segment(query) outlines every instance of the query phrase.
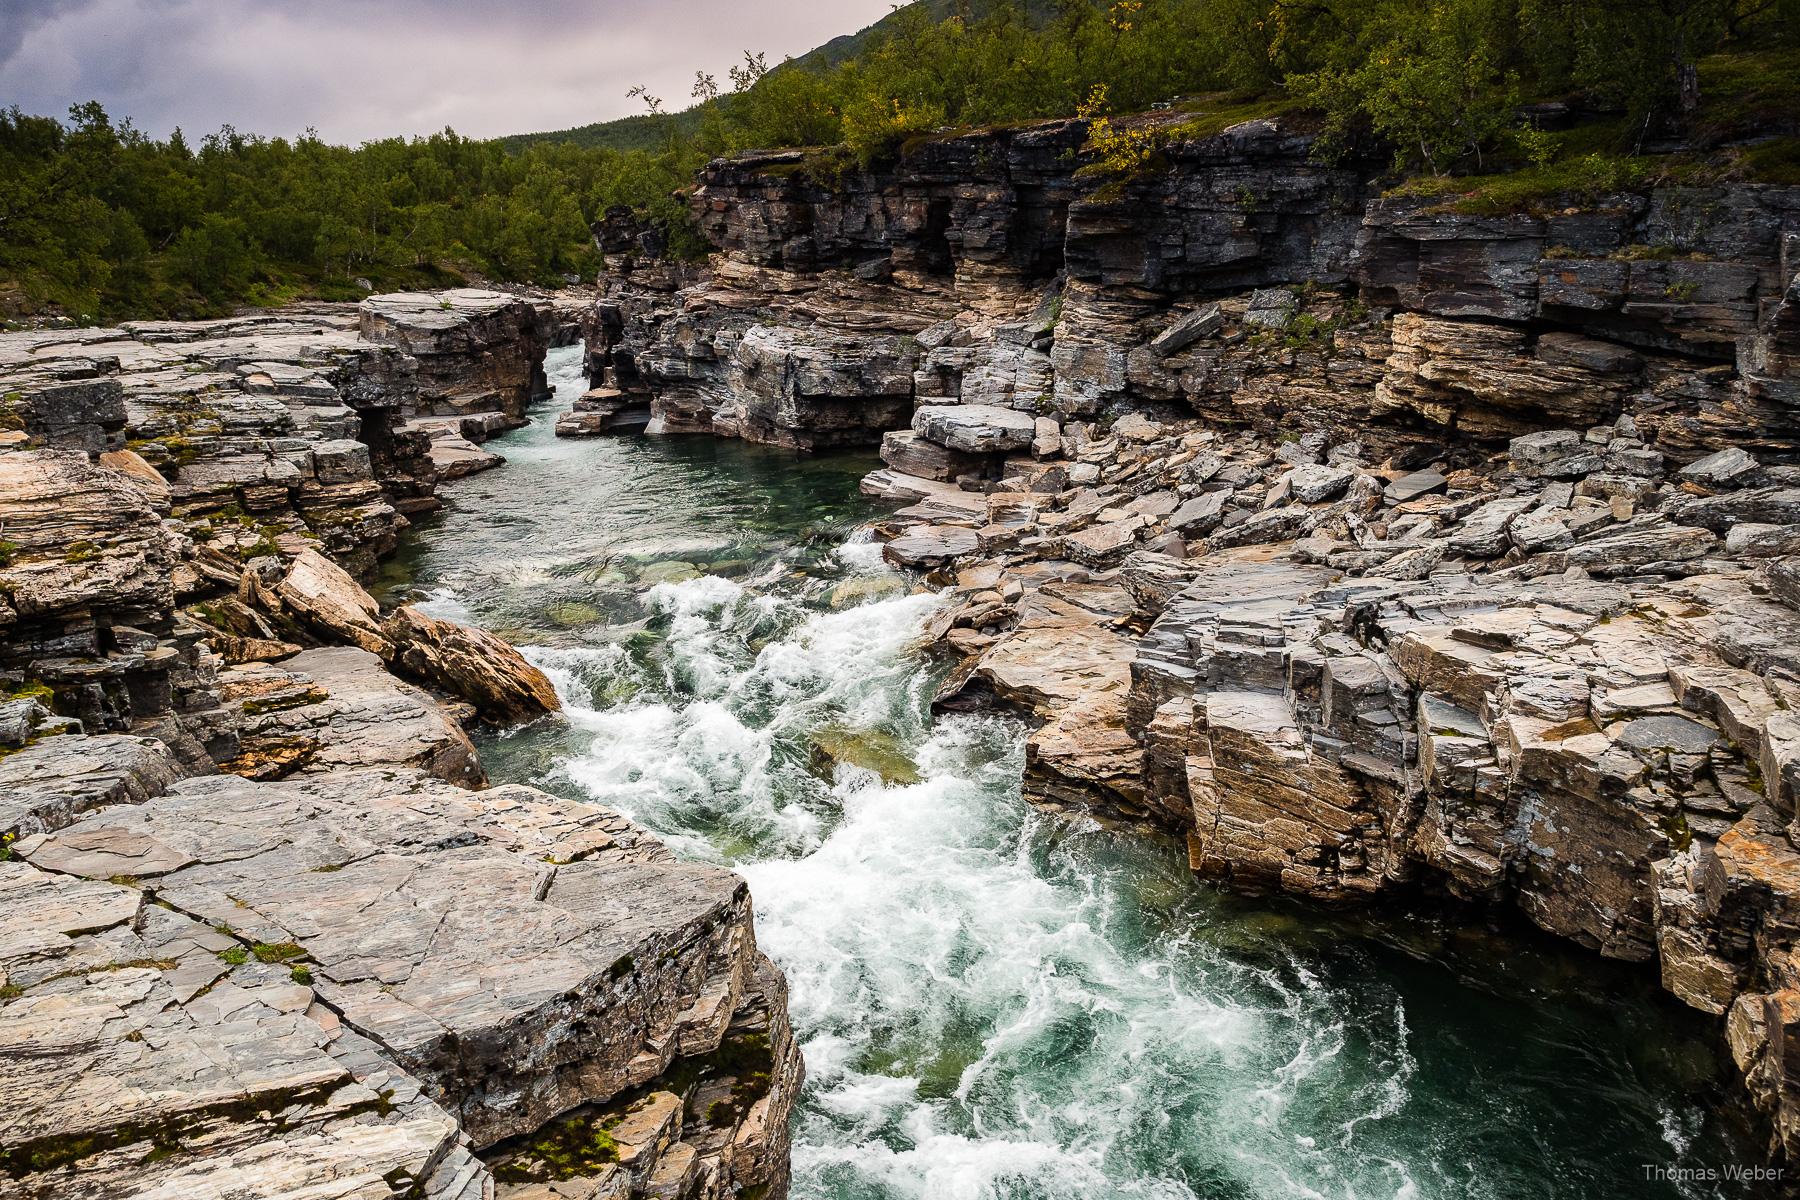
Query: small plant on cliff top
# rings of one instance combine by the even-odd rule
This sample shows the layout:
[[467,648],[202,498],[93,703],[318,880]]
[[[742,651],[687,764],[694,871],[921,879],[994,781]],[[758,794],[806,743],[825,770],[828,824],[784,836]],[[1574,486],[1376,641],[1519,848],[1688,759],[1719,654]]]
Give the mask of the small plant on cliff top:
[[889,158],[896,148],[913,136],[942,127],[947,119],[944,107],[931,103],[909,103],[897,98],[859,97],[846,105],[842,113],[844,141],[860,165],[866,167]]
[[1157,128],[1119,129],[1107,114],[1109,108],[1108,87],[1102,83],[1095,84],[1077,109],[1076,117],[1087,122],[1088,145],[1098,157],[1084,172],[1121,178],[1134,175],[1148,167],[1166,141],[1166,136]]

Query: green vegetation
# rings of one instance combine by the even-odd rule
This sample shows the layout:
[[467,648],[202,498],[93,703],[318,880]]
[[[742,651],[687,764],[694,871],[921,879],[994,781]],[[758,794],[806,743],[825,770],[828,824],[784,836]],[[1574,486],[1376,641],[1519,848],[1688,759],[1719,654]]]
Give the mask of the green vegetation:
[[251,946],[251,952],[258,961],[264,963],[278,963],[289,962],[306,956],[304,949],[295,943],[287,942],[273,944],[257,942]]
[[[685,111],[636,87],[644,115],[574,130],[478,143],[449,132],[335,148],[314,137],[264,139],[226,128],[199,141],[152,139],[91,103],[74,107],[67,122],[0,111],[0,306],[89,318],[216,313],[238,303],[275,304],[304,295],[350,300],[372,287],[425,287],[475,278],[553,283],[598,266],[588,226],[619,205],[659,228],[675,256],[704,252],[681,195],[708,157],[747,148],[813,147],[792,171],[826,187],[954,129],[1074,115],[1088,120],[1095,172],[1121,181],[1156,164],[1164,147],[1270,112],[1312,112],[1326,156],[1379,153],[1413,190],[1469,212],[1510,211],[1556,195],[1596,195],[1704,166],[1703,176],[1800,183],[1800,0],[919,0],[864,31],[777,66],[749,53],[720,81],[699,70]],[[1657,153],[1672,134],[1685,138],[1690,158]],[[1560,102],[1556,118],[1521,105]],[[1166,106],[1155,119],[1120,117]]]
[[34,678],[28,678],[16,686],[6,686],[5,692],[8,699],[35,699],[48,706],[54,697],[54,690],[41,680]]
[[537,1133],[519,1141],[516,1150],[494,1164],[494,1177],[502,1183],[521,1183],[570,1179],[597,1174],[619,1159],[619,1145],[610,1131],[626,1116],[623,1111],[579,1109],[550,1123]]
[[228,127],[192,146],[180,133],[156,141],[92,103],[74,107],[67,122],[0,110],[0,294],[21,308],[57,307],[73,318],[217,314],[237,303],[274,304],[305,295],[347,300],[364,294],[357,279],[381,286],[441,286],[477,276],[517,281],[560,282],[565,273],[590,272],[596,264],[587,225],[609,203],[642,203],[642,168],[632,156],[548,144],[511,155],[497,144],[467,140],[449,131],[423,138],[382,140],[353,149],[332,146],[311,135],[293,141],[249,136]]
[[[638,88],[651,113],[625,122],[542,136],[593,145],[637,144],[654,127],[671,147],[839,146],[861,167],[889,157],[911,140],[949,128],[1078,115],[1090,120],[1104,173],[1129,174],[1171,139],[1203,136],[1241,120],[1302,107],[1319,114],[1327,152],[1382,148],[1398,172],[1436,175],[1529,165],[1540,168],[1594,154],[1636,155],[1664,134],[1678,131],[1715,141],[1796,132],[1800,0],[1121,0],[923,0],[900,9],[871,29],[770,70],[754,55],[730,73],[734,90],[723,95],[705,72],[695,78],[696,107],[672,115]],[[1598,145],[1587,128],[1556,136],[1519,119],[1520,104],[1554,100],[1603,119]],[[1187,119],[1149,125],[1112,118],[1166,103]]]

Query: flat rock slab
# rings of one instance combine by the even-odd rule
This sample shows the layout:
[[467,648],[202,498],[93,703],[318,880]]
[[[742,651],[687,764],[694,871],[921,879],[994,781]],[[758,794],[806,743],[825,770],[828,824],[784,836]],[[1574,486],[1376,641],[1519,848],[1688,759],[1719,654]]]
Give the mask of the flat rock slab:
[[1630,721],[1613,731],[1613,736],[1620,744],[1639,751],[1655,751],[1664,750],[1692,754],[1704,754],[1722,739],[1715,729],[1678,715],[1667,714],[1641,717]]
[[1384,490],[1384,497],[1389,503],[1400,504],[1437,492],[1443,491],[1447,485],[1447,478],[1439,472],[1427,469],[1412,472],[1391,481]]
[[249,663],[220,672],[221,692],[236,715],[241,754],[222,765],[227,770],[253,778],[277,778],[300,771],[316,772],[395,765],[419,767],[452,782],[478,784],[485,778],[468,737],[440,704],[428,694],[391,676],[376,655],[351,646],[309,650],[279,664]]
[[[349,1026],[416,1078],[478,1146],[535,1129],[560,1112],[617,1094],[661,1074],[680,1047],[702,1051],[716,1045],[756,958],[746,887],[727,870],[681,863],[615,813],[515,786],[470,793],[415,771],[382,771],[262,784],[226,775],[189,781],[145,805],[106,809],[71,829],[20,840],[17,854],[31,864],[99,881],[132,864],[145,888],[176,912],[286,961],[305,956],[311,989]],[[322,1088],[333,1076],[309,1044],[279,1053],[259,1048],[249,1088]],[[130,919],[141,899],[133,889],[115,889],[117,898],[70,896],[26,907],[101,911],[32,921],[29,928],[84,927]],[[104,1121],[142,1110],[123,1101],[83,1106]],[[110,888],[64,879],[65,888]]]
[[365,337],[375,340],[370,329],[378,331],[383,324],[405,330],[432,333],[458,331],[472,319],[496,316],[520,304],[520,298],[509,293],[473,288],[459,288],[438,292],[387,293],[369,296],[362,301],[360,308]]
[[123,735],[86,736],[65,734],[39,740],[0,759],[0,833],[29,833],[64,827],[84,812],[104,805],[137,803],[161,793],[187,773],[159,741]]
[[0,982],[9,998],[0,1010],[0,1170],[20,1200],[96,1200],[115,1196],[257,1200],[273,1196],[388,1197],[398,1183],[431,1200],[481,1200],[485,1176],[448,1113],[423,1096],[420,1085],[318,1006],[310,989],[296,984],[288,967],[252,962],[234,968],[218,955],[238,943],[187,915],[150,904],[139,888],[60,874],[17,861],[0,863]]
[[968,405],[930,405],[918,408],[913,415],[912,430],[930,441],[951,450],[977,454],[996,453],[1024,449],[1031,445],[1036,431],[1036,420],[1032,414],[991,405],[972,404]]
[[484,449],[456,433],[447,433],[431,439],[429,457],[441,480],[454,480],[506,464],[503,455]]
[[975,530],[968,527],[925,525],[894,539],[884,546],[883,554],[887,561],[904,567],[938,566],[958,557],[974,553],[979,548],[979,539]]

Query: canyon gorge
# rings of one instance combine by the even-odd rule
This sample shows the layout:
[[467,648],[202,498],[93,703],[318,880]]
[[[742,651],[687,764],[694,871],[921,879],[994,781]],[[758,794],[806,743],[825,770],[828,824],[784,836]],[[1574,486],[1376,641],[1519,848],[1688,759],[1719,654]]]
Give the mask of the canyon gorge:
[[1084,122],[1050,121],[913,138],[892,167],[850,172],[818,150],[743,154],[709,163],[686,201],[712,252],[704,263],[668,257],[660,230],[617,210],[593,228],[607,266],[595,285],[544,295],[457,288],[187,322],[0,332],[0,1097],[0,1161],[19,1196],[505,1197],[1774,1195],[1770,1176],[1671,1182],[1642,1166],[1726,1162],[1792,1177],[1800,1139],[1800,186],[1697,184],[1556,197],[1509,212],[1382,190],[1375,161],[1322,162],[1307,129],[1271,117],[1206,129],[1170,124],[1158,163],[1123,179],[1093,169]]

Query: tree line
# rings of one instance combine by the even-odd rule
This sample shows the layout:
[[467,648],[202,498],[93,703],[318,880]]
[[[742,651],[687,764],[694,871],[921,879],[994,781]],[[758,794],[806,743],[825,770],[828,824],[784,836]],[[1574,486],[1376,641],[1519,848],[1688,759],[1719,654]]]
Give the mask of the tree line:
[[80,319],[219,313],[239,303],[272,303],[303,295],[352,299],[371,286],[426,286],[466,277],[553,284],[597,268],[588,226],[613,205],[629,205],[662,226],[675,253],[702,252],[678,194],[708,157],[752,147],[818,146],[837,172],[867,168],[895,155],[910,139],[953,127],[1077,115],[1096,121],[1201,93],[1244,106],[1302,107],[1318,113],[1326,150],[1355,141],[1386,147],[1396,172],[1441,175],[1553,158],[1558,150],[1518,117],[1521,102],[1559,98],[1607,115],[1612,152],[1634,152],[1682,127],[1703,104],[1701,61],[1720,50],[1765,54],[1741,85],[1761,101],[1741,115],[1751,123],[1800,103],[1793,49],[1800,34],[1800,0],[926,0],[895,11],[834,62],[816,55],[774,66],[750,53],[719,78],[699,71],[679,113],[644,88],[633,89],[647,113],[631,120],[630,149],[545,138],[477,141],[450,132],[341,147],[310,134],[290,141],[222,129],[193,144],[180,133],[157,140],[91,103],[74,107],[66,120],[0,111],[0,304],[28,310],[53,305]]

